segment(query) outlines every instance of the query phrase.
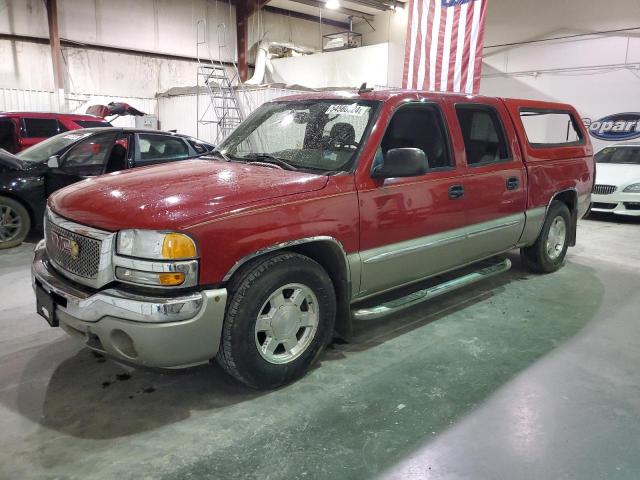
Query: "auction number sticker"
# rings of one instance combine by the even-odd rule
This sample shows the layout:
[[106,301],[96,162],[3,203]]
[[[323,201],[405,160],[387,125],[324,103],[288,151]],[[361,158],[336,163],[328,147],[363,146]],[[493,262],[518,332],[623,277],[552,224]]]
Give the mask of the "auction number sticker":
[[338,114],[345,115],[362,116],[366,115],[369,108],[368,106],[360,105],[355,103],[353,104],[334,104],[330,105],[326,112],[327,115],[331,115]]

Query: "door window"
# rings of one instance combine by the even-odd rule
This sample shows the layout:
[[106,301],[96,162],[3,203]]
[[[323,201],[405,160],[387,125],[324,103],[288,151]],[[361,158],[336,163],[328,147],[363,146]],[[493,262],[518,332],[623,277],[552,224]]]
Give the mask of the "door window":
[[506,142],[503,128],[497,112],[492,107],[481,105],[456,105],[456,111],[466,149],[467,163],[471,167],[510,160],[508,147]]
[[174,160],[186,158],[190,155],[186,144],[182,139],[170,136],[153,134],[139,134],[140,155],[141,161],[162,160]]
[[28,138],[37,138],[50,137],[58,134],[67,131],[67,128],[60,124],[57,119],[35,118],[23,118],[23,137]]
[[453,166],[449,148],[448,137],[440,110],[436,105],[409,105],[403,107],[395,113],[388,126],[376,156],[376,162],[380,162],[389,150],[399,148],[417,148],[423,150],[427,158],[430,170],[445,169]]
[[115,133],[107,133],[95,135],[83,141],[74,147],[63,157],[61,166],[62,170],[68,173],[80,176],[87,176],[98,175],[102,173],[107,159],[113,148],[115,137]]
[[6,118],[4,119],[0,119],[0,147],[10,152],[11,153],[15,153],[17,150],[17,141],[15,123],[10,119]]

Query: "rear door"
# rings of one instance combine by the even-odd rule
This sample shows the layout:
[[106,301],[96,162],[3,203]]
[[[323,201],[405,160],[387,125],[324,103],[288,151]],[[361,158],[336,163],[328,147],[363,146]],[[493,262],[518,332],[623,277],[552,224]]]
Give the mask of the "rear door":
[[183,138],[174,136],[155,133],[140,133],[136,135],[137,140],[135,160],[135,166],[140,166],[177,161],[196,156],[195,152],[187,143]]
[[48,195],[59,189],[83,179],[102,174],[111,155],[116,137],[117,131],[112,132],[96,134],[85,139],[69,149],[59,160],[59,166],[55,168],[50,168],[46,174],[46,190]]
[[360,296],[364,296],[394,288],[449,269],[459,264],[459,259],[465,239],[464,196],[450,194],[462,189],[462,176],[465,169],[454,157],[446,124],[439,104],[425,101],[406,104],[396,109],[388,124],[373,160],[373,165],[382,160],[388,151],[395,148],[419,148],[425,152],[430,168],[423,176],[404,178],[373,179],[368,174],[358,185],[358,195],[360,204],[361,282]]
[[516,136],[504,105],[497,99],[467,99],[454,101],[453,109],[456,119],[452,124],[456,125],[455,134],[460,136],[464,147],[467,170],[464,181],[466,203],[465,210],[467,225],[467,240],[464,252],[467,262],[475,261],[512,248],[517,244],[524,228],[525,220],[526,188],[526,173]]

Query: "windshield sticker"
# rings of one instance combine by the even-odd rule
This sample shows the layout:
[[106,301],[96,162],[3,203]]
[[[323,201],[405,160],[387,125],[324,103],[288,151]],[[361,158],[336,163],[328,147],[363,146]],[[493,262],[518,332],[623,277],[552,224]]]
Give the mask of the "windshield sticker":
[[363,116],[367,114],[369,106],[360,105],[354,103],[354,104],[331,104],[325,113],[328,115],[340,114],[344,115]]
[[82,139],[83,138],[89,134],[90,133],[84,133],[82,134],[69,134],[64,136],[65,139],[74,140]]

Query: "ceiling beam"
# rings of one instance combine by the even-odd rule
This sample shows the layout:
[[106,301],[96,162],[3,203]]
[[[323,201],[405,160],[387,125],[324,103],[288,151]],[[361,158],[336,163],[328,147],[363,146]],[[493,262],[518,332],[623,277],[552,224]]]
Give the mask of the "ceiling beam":
[[[336,9],[332,9],[329,11],[338,13],[343,15],[356,17],[365,19],[371,21],[374,19],[374,16],[363,12],[342,7]],[[312,7],[326,9],[326,5],[324,1],[312,0],[291,0],[291,1]],[[323,21],[324,24],[324,18]]]

